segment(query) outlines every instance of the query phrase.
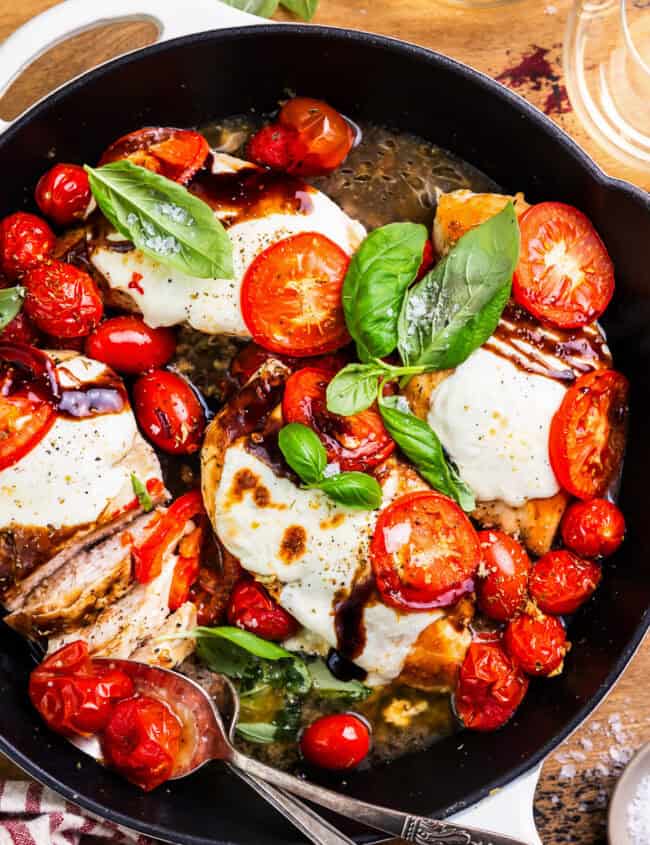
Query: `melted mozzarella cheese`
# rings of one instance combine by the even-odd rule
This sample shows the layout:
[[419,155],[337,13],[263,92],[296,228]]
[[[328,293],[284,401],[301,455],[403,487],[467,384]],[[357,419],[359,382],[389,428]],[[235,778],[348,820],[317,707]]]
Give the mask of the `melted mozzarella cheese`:
[[[269,467],[247,451],[240,440],[227,449],[222,475],[215,499],[215,524],[218,536],[225,546],[241,563],[244,568],[258,576],[281,582],[277,599],[303,626],[333,647],[337,646],[334,606],[349,596],[354,584],[369,574],[368,549],[378,512],[351,510],[338,505],[319,491],[298,489],[289,479],[277,477]],[[444,614],[438,610],[411,614],[401,613],[378,602],[364,608],[365,646],[355,662],[369,673],[368,683],[384,683],[398,676],[413,644],[424,628]],[[396,478],[389,476],[383,487],[385,507],[397,491]]]
[[479,501],[500,500],[516,508],[531,499],[551,497],[558,492],[559,486],[549,460],[548,447],[550,424],[565,394],[565,389],[558,381],[524,372],[509,361],[484,349],[478,349],[431,393],[428,422],[457,466],[463,480],[470,485]]

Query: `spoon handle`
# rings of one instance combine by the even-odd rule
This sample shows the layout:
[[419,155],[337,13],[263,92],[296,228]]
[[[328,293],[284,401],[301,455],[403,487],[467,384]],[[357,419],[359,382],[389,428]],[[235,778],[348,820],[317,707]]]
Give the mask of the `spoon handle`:
[[251,776],[240,768],[227,764],[230,769],[235,773],[282,815],[286,818],[312,842],[316,845],[357,845],[354,842],[321,817],[313,810],[298,799],[280,791],[268,783]]
[[229,763],[251,775],[358,822],[419,845],[527,845],[520,840],[483,830],[467,828],[447,822],[409,814],[363,802],[318,786],[270,767],[233,749]]

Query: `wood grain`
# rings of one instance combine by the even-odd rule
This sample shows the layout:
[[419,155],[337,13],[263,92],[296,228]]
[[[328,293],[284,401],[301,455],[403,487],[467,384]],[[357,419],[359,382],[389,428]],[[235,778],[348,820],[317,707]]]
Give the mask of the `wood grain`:
[[[650,173],[630,170],[604,153],[587,135],[570,108],[563,85],[561,62],[562,40],[571,0],[523,0],[494,8],[471,9],[438,0],[322,0],[314,22],[372,31],[408,40],[444,52],[497,78],[530,100],[564,128],[611,174],[650,188]],[[650,708],[647,703],[647,678],[650,671],[650,640],[646,640],[615,689],[585,724],[546,761],[536,797],[536,819],[544,844],[577,843],[588,845],[605,842],[606,806],[609,794],[626,757],[641,744],[650,740]],[[84,34],[40,58],[0,102],[0,116],[10,119],[29,103],[93,63],[141,46],[154,38],[148,25],[130,23]],[[0,40],[26,20],[52,5],[57,0],[0,0]],[[23,776],[9,762],[0,759],[0,775]],[[434,99],[423,107],[435,108]]]

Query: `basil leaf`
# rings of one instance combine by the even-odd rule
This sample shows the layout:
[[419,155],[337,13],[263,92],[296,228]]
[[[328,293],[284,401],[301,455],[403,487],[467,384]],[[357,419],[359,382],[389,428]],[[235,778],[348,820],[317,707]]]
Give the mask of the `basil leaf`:
[[275,12],[279,4],[278,0],[222,0],[227,4],[244,12],[266,18],[270,18]]
[[279,435],[279,447],[287,463],[297,474],[305,484],[315,484],[319,482],[327,465],[327,454],[324,446],[316,434],[308,427],[299,423],[290,423],[281,429]]
[[352,337],[356,341],[359,358],[363,361],[388,355],[396,348],[398,340],[398,321],[405,291],[415,278],[420,265],[427,234],[425,226],[411,223],[392,223],[374,230],[366,237],[350,262],[343,286],[342,300],[347,327]]
[[318,659],[308,663],[308,669],[312,678],[314,691],[321,697],[332,698],[342,698],[352,701],[363,701],[371,694],[372,690],[356,680],[346,682],[338,679],[330,672],[324,660]]
[[512,276],[519,257],[519,231],[514,205],[510,202],[501,212],[465,234],[425,278],[409,290],[404,300],[399,322],[399,339],[398,346],[403,363],[410,366],[424,365],[433,369],[451,368],[460,364],[493,333],[510,294]]
[[318,4],[318,0],[281,0],[281,5],[296,15],[304,20],[310,21],[313,17],[316,11]]
[[145,512],[150,512],[153,508],[153,502],[145,486],[135,473],[131,473],[131,482],[134,493],[137,498],[140,505]]
[[385,427],[409,461],[413,463],[420,475],[435,489],[454,499],[465,511],[472,512],[476,506],[472,491],[460,478],[455,468],[447,461],[439,438],[429,425],[411,413],[399,409],[398,404],[400,397],[384,397],[379,406]]
[[336,502],[345,506],[356,509],[374,510],[380,507],[382,500],[382,492],[380,486],[374,477],[361,472],[343,472],[331,477],[322,479],[317,486]]
[[13,287],[0,290],[0,330],[4,329],[17,315],[21,310],[24,299],[25,289],[20,286]]
[[235,626],[203,627],[199,626],[190,633],[196,638],[198,644],[204,638],[219,638],[227,641],[257,657],[269,660],[278,660],[287,658],[294,660],[294,655],[276,644]]
[[239,722],[236,727],[236,732],[246,741],[264,744],[269,744],[275,742],[282,730],[279,727],[271,723],[247,723]]
[[135,246],[158,262],[197,278],[233,279],[234,274],[232,260],[232,246],[227,233],[208,205],[191,194],[181,185],[123,159],[95,169],[86,166],[93,195],[104,215],[120,233],[133,242]]
[[377,398],[378,378],[386,373],[385,369],[375,364],[349,364],[337,373],[327,386],[327,409],[331,412],[346,416],[361,412],[371,406]]

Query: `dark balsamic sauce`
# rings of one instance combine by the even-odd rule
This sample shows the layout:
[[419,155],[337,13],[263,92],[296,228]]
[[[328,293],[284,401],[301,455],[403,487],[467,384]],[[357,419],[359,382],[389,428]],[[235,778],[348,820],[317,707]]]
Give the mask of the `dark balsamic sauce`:
[[367,677],[367,672],[347,658],[337,650],[333,648],[329,650],[326,660],[327,667],[334,677],[341,681],[346,682],[357,680],[363,682]]
[[221,422],[229,443],[233,442],[243,436],[247,436],[263,430],[270,414],[281,401],[284,383],[288,375],[288,371],[266,372],[253,380],[236,394],[228,404]]
[[335,625],[337,640],[337,649],[347,658],[353,660],[361,654],[365,646],[366,640],[366,634],[364,620],[364,611],[375,589],[374,577],[365,578],[354,585],[348,595],[334,603]]

